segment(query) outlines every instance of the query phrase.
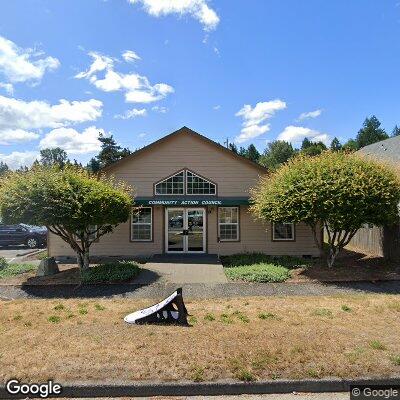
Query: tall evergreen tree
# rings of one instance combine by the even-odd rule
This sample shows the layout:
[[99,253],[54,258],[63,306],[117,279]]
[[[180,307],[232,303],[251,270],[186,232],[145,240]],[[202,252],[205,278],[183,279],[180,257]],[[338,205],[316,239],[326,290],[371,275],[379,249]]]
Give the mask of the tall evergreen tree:
[[278,140],[268,143],[267,148],[261,156],[259,160],[260,164],[272,170],[278,169],[277,168],[286,162],[296,154],[296,152],[291,144],[285,141]]
[[398,124],[396,124],[392,132],[392,137],[399,136],[400,136],[400,128],[396,125]]
[[100,169],[100,165],[99,161],[95,158],[93,158],[95,157],[91,158],[87,166],[87,168],[90,172],[95,173],[99,171]]
[[305,137],[302,142],[301,149],[302,150],[304,150],[310,147],[311,145],[312,147],[312,142],[306,137]]
[[384,129],[380,128],[381,123],[374,114],[371,118],[366,118],[363,124],[363,126],[359,131],[356,137],[356,140],[359,148],[361,148],[388,138],[389,137]]
[[317,142],[310,142],[310,145],[307,145],[303,150],[303,145],[302,148],[301,153],[310,156],[315,156],[320,154],[327,149],[326,145],[323,142],[319,141]]
[[338,138],[336,137],[335,136],[331,143],[330,148],[333,151],[339,151],[341,150],[342,146]]
[[126,148],[121,148],[117,143],[113,137],[114,135],[106,136],[101,133],[100,132],[98,140],[101,142],[101,149],[99,153],[96,158],[99,163],[101,169],[113,163],[130,154],[131,154],[130,150]]
[[246,153],[246,157],[252,161],[257,163],[260,157],[260,154],[254,145],[255,144],[250,144],[247,149]]
[[245,147],[241,146],[239,149],[238,154],[241,156],[246,157],[247,155],[247,149]]
[[238,154],[238,149],[235,143],[229,143],[229,149],[233,152],[237,154]]
[[57,165],[61,168],[63,168],[68,161],[68,157],[66,151],[60,148],[61,147],[56,147],[54,148],[47,148],[40,151],[40,164],[44,165],[45,166],[53,166]]
[[7,164],[1,161],[0,162],[0,176],[5,174],[5,173],[9,171],[9,168]]

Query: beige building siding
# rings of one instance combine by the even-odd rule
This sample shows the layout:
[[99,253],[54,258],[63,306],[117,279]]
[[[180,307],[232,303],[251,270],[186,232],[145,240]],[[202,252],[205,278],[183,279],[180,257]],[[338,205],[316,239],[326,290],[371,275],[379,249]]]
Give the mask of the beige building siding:
[[[242,159],[205,138],[185,128],[184,128],[108,168],[105,172],[134,186],[136,197],[152,197],[155,183],[185,168],[189,169],[217,184],[217,197],[248,197],[250,189],[258,182],[260,176],[266,172],[263,168]],[[272,242],[271,237],[271,224],[255,221],[247,206],[240,206],[240,242],[217,242],[217,207],[206,208],[207,218],[207,252],[214,254],[229,254],[241,252],[262,252],[273,255],[306,255],[319,256],[309,228],[301,224],[296,226],[296,240],[292,242]],[[130,242],[130,221],[118,226],[113,233],[103,237],[91,247],[91,256],[133,257],[138,256],[146,256],[163,253],[165,246],[165,207],[157,206],[153,208],[153,240],[149,242]],[[76,256],[70,247],[57,236],[50,234],[48,243],[49,255],[57,257]]]
[[[272,240],[271,224],[255,221],[247,206],[240,206],[240,240],[233,242],[222,242],[218,243],[217,208],[212,206],[207,209],[207,253],[224,255],[243,252],[261,252],[272,255],[293,255],[298,256],[309,255],[318,257],[319,251],[314,242],[310,229],[305,224],[297,224],[295,228],[295,241],[288,241],[280,242]],[[129,223],[119,225],[114,232],[103,237],[91,246],[91,255],[99,257],[120,257],[149,256],[153,254],[159,254],[164,252],[164,246],[165,212],[163,207],[153,207],[153,242],[131,242]],[[50,255],[58,257],[63,256],[75,257],[74,253],[70,247],[58,237],[52,235],[49,242]]]
[[236,197],[249,195],[249,190],[257,181],[262,171],[249,164],[239,161],[235,156],[225,152],[195,136],[182,133],[151,148],[151,151],[143,151],[136,156],[119,163],[107,171],[119,179],[123,180],[134,186],[138,197],[147,196],[153,196],[153,187],[154,183],[184,168],[187,168],[195,172],[218,184],[218,196],[223,197],[231,196]]

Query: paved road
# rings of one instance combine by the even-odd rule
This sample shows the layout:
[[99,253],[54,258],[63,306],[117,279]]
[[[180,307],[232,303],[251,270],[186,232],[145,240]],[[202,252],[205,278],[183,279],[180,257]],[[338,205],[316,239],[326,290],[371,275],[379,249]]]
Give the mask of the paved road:
[[36,249],[30,249],[24,246],[10,246],[6,247],[0,247],[0,257],[5,257],[8,262],[13,261],[15,261],[15,258],[26,255],[32,252],[38,250]]

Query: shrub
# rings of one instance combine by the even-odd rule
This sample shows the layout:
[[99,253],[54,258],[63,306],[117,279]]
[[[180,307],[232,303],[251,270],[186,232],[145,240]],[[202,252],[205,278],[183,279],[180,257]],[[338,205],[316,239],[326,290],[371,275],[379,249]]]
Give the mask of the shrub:
[[262,263],[258,264],[246,266],[242,266],[231,268],[227,268],[225,271],[228,277],[233,280],[241,280],[251,282],[282,282],[290,278],[291,274],[287,268],[280,266],[269,264]]
[[132,262],[124,261],[120,261],[122,262],[106,263],[97,265],[86,270],[81,270],[81,275],[82,283],[101,283],[120,282],[129,280],[137,276],[140,271],[140,267],[136,264]]
[[8,264],[5,258],[4,257],[0,257],[0,271],[7,267],[8,265]]
[[222,256],[221,259],[224,267],[228,268],[249,265],[260,264],[262,263],[267,264],[271,264],[284,267],[291,269],[310,265],[310,260],[307,260],[296,257],[286,256],[272,256],[261,253],[240,253],[227,256]]

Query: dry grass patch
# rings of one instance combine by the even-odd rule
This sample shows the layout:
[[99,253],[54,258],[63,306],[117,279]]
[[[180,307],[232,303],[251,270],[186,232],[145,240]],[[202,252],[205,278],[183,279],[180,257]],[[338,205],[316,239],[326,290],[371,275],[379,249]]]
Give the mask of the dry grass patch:
[[[162,326],[138,326],[125,324],[122,319],[126,314],[153,303],[153,301],[127,299],[109,300],[21,300],[0,302],[0,379],[4,381],[12,377],[34,381],[42,381],[51,377],[59,381],[130,381],[154,379],[167,381],[176,380],[203,381],[230,378],[248,381],[263,379],[377,376],[381,377],[400,374],[400,342],[397,337],[400,327],[399,295],[361,295],[359,296],[264,298],[208,300],[187,302],[192,327]],[[343,312],[344,303],[352,312]]]

